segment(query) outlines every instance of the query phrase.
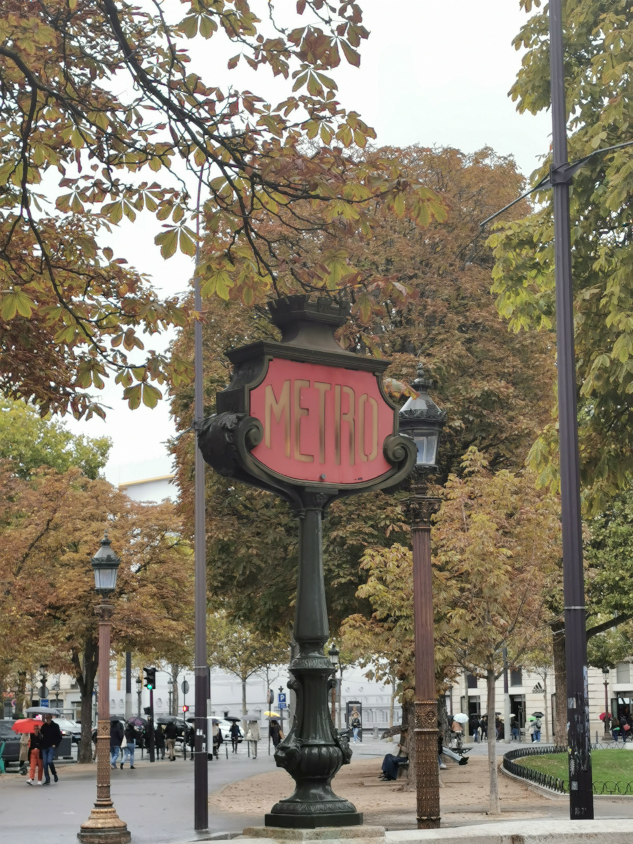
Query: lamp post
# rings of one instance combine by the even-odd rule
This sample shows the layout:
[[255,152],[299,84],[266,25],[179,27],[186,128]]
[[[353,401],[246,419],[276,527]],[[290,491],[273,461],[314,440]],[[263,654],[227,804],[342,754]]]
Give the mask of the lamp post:
[[408,502],[410,510],[413,553],[413,587],[414,609],[415,665],[415,737],[417,812],[417,824],[420,829],[438,828],[440,823],[439,773],[437,746],[437,701],[435,680],[430,520],[439,508],[439,500],[426,496],[426,474],[435,471],[439,442],[446,415],[433,401],[428,392],[431,382],[425,378],[421,364],[412,386],[418,393],[418,397],[408,399],[399,414],[400,433],[414,440],[417,452],[411,487],[412,494]]
[[110,623],[113,607],[107,600],[115,588],[120,560],[113,551],[106,532],[100,548],[92,560],[96,591],[102,596],[102,602],[98,608],[99,624],[99,689],[97,745],[97,798],[88,820],[82,824],[77,838],[83,842],[125,844],[132,839],[125,822],[118,817],[110,795],[110,722],[109,699]]
[[328,652],[329,659],[333,670],[333,677],[331,681],[331,710],[332,724],[336,723],[335,717],[336,687],[336,675],[337,669],[340,663],[339,653],[340,653],[335,644],[332,645]]
[[604,710],[605,714],[604,722],[604,733],[605,737],[609,737],[609,724],[610,718],[608,717],[609,713],[608,687],[610,671],[610,668],[605,666],[602,670],[604,687],[605,701],[605,706]]
[[137,693],[137,713],[139,717],[141,716],[142,698],[142,681],[140,677],[137,677],[136,681]]

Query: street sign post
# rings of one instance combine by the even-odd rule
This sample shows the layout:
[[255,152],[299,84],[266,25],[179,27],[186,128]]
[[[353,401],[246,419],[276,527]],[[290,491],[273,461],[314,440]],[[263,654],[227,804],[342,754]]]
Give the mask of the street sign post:
[[293,296],[269,303],[272,321],[282,332],[281,342],[259,341],[227,353],[234,368],[231,384],[216,396],[217,415],[206,420],[198,430],[198,442],[205,461],[224,476],[270,491],[288,501],[299,521],[299,566],[294,633],[297,649],[290,666],[290,687],[297,695],[295,722],[275,751],[276,762],[293,776],[297,785],[293,796],[279,801],[265,817],[266,826],[293,828],[359,825],[363,818],[349,801],[339,798],[330,787],[333,776],[352,757],[348,741],[339,737],[328,711],[332,667],[323,650],[329,635],[322,558],[322,518],[327,507],[336,498],[375,490],[396,488],[415,465],[415,446],[411,438],[399,436],[397,410],[386,396],[380,378],[390,362],[345,351],[336,340],[333,332],[347,321],[349,307],[334,298],[312,301],[306,296]]

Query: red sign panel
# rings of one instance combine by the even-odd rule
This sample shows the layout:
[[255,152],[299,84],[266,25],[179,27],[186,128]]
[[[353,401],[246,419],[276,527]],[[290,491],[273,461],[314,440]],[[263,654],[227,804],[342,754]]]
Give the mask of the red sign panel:
[[392,468],[383,455],[383,441],[394,432],[394,410],[382,397],[375,374],[318,364],[303,363],[277,358],[270,362],[266,377],[250,394],[250,415],[260,420],[264,430],[262,442],[251,451],[252,456],[265,466],[281,475],[301,481],[342,485],[359,483],[380,477]]

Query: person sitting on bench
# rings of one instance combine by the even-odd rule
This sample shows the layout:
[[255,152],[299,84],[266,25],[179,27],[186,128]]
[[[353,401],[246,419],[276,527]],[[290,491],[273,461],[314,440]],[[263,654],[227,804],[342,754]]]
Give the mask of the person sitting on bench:
[[404,744],[399,743],[397,755],[389,753],[385,755],[382,764],[382,773],[378,778],[385,781],[397,780],[399,766],[408,762],[408,755]]

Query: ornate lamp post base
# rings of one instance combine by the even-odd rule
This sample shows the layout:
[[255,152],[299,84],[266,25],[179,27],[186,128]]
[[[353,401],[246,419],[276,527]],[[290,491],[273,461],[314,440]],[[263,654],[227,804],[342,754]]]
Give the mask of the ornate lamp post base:
[[93,844],[126,844],[131,841],[131,834],[128,830],[126,823],[119,818],[113,806],[100,808],[96,806],[92,810],[89,819],[81,825],[80,830],[77,836],[80,841]]

